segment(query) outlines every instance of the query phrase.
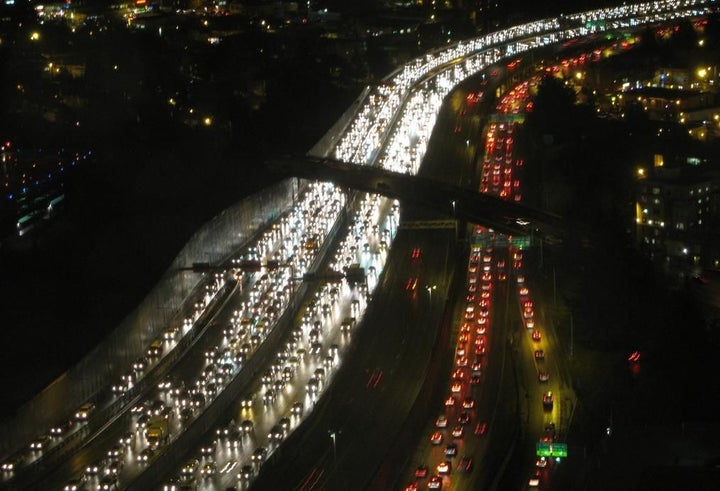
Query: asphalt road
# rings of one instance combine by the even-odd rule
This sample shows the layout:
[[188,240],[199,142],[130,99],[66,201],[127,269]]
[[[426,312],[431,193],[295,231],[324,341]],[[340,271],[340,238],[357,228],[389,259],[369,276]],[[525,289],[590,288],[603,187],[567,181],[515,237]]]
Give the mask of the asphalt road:
[[[400,229],[393,245],[386,269],[345,363],[336,374],[332,384],[304,425],[299,428],[262,468],[252,489],[366,489],[368,481],[392,445],[420,389],[438,334],[438,330],[449,285],[449,268],[453,266],[451,257],[455,231],[444,229],[425,231]],[[406,289],[409,277],[418,279],[415,289]],[[421,251],[420,259],[412,259],[412,250],[419,247]],[[424,287],[437,285],[432,295]],[[335,446],[329,432],[335,433]],[[450,261],[437,260],[444,257]]]

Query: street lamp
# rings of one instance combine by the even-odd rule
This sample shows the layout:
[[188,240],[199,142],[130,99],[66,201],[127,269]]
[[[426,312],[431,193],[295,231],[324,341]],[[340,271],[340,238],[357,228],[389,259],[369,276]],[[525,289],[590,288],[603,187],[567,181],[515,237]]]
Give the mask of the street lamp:
[[429,301],[431,304],[432,300],[432,292],[438,287],[435,285],[431,285],[433,286],[427,286],[425,287],[429,294]]
[[333,455],[335,461],[336,459],[336,441],[337,433],[341,432],[339,431],[332,431],[328,430],[329,435],[332,440],[333,446]]

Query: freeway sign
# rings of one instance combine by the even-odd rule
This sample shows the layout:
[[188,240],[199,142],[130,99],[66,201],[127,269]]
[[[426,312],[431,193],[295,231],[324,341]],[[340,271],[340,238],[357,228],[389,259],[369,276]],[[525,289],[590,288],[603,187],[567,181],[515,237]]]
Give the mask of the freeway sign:
[[473,236],[471,240],[473,245],[477,245],[484,248],[491,246],[493,243],[497,246],[503,246],[512,245],[519,249],[524,249],[530,247],[531,243],[531,236],[508,236],[503,234],[498,236],[493,239],[488,235],[483,235],[479,234]]
[[537,442],[536,445],[536,455],[539,457],[567,457],[567,443],[547,442]]

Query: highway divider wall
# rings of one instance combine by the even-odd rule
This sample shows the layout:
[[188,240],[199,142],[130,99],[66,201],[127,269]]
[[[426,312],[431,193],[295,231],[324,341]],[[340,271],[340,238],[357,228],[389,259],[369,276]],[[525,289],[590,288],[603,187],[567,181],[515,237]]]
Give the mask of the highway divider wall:
[[169,326],[181,327],[185,313],[190,311],[195,298],[202,298],[206,276],[187,270],[194,262],[203,262],[215,265],[220,264],[238,250],[257,234],[258,230],[264,228],[290,208],[306,182],[294,179],[288,179],[244,199],[220,213],[195,233],[176,257],[158,283],[135,310],[131,313],[94,349],[73,367],[59,377],[17,411],[15,415],[0,423],[0,456],[6,456],[18,450],[40,434],[48,432],[51,427],[72,416],[77,407],[85,401],[90,400],[130,368],[134,360],[143,355],[148,345]]

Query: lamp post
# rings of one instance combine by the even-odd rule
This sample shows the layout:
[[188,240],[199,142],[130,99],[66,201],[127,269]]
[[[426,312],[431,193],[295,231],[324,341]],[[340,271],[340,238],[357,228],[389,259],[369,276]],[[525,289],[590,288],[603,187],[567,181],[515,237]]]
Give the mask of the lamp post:
[[437,285],[435,285],[429,286],[429,285],[425,287],[428,292],[429,296],[429,303],[433,302],[432,301],[432,293],[437,287]]
[[329,436],[332,440],[333,446],[333,457],[335,461],[336,459],[336,443],[337,433],[339,433],[339,431],[328,431]]

